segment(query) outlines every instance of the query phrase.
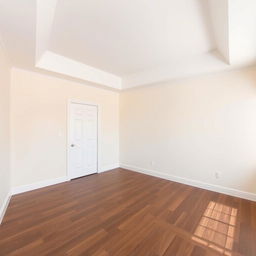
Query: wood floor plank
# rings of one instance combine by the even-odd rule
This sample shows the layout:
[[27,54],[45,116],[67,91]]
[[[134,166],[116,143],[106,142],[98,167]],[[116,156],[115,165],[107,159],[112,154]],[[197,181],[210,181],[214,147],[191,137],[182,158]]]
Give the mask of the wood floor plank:
[[2,225],[0,227],[0,256],[35,256],[68,256],[72,255],[101,256],[214,256],[222,255],[227,256],[256,256],[256,202],[241,199],[173,182],[119,168],[102,174],[97,174],[56,185],[17,195],[12,198]]

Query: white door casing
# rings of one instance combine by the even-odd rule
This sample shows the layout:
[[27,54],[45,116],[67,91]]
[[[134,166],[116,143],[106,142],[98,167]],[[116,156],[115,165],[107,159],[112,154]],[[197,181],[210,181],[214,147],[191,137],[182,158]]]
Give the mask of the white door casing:
[[69,116],[68,125],[69,129],[68,134],[68,175],[71,179],[91,174],[98,172],[98,107],[97,105],[81,103],[71,102],[69,104]]

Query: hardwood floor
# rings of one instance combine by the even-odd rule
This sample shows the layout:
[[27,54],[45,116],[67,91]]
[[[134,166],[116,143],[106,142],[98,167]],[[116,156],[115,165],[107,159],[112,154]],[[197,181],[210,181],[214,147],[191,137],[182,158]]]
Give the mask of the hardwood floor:
[[62,255],[123,256],[212,256],[219,255],[256,256],[256,203],[249,201],[224,195],[137,173],[120,169],[83,178],[18,195],[12,198],[3,223],[0,227],[0,256],[10,255],[35,256],[48,255],[57,256]]

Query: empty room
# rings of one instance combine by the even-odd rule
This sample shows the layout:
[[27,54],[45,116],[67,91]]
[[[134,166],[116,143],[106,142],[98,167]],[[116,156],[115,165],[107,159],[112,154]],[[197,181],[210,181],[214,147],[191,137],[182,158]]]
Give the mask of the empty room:
[[54,0],[0,0],[0,256],[226,256],[256,256],[256,0]]

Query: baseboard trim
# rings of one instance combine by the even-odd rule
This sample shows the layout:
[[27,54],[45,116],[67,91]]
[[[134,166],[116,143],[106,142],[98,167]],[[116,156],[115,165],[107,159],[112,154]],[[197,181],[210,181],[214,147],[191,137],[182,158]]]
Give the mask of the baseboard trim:
[[70,181],[70,179],[66,176],[62,177],[60,177],[55,179],[47,180],[31,184],[20,186],[19,186],[12,188],[12,195],[14,195],[30,191],[41,188],[57,184],[68,181]]
[[112,170],[120,167],[120,164],[118,163],[113,164],[105,165],[100,168],[99,169],[98,173],[100,173]]
[[[11,193],[13,195],[14,195],[30,191],[41,188],[57,184],[71,180],[69,177],[65,176],[64,177],[60,177],[55,179],[49,180],[47,180],[31,184],[14,187],[12,188]],[[112,170],[112,169],[119,168],[120,165],[118,164],[113,164],[111,165],[106,165],[98,171],[100,173]]]
[[6,197],[0,210],[0,224],[2,223],[3,219],[9,204],[11,197],[11,193],[8,193]]
[[145,169],[140,167],[124,164],[120,164],[120,167],[126,169],[137,172],[156,177],[161,178],[172,181],[188,185],[208,190],[240,198],[253,201],[256,201],[256,194],[244,191],[238,190],[231,188],[221,186],[202,182],[201,181],[193,180],[181,177],[163,173],[161,172],[150,170]]

